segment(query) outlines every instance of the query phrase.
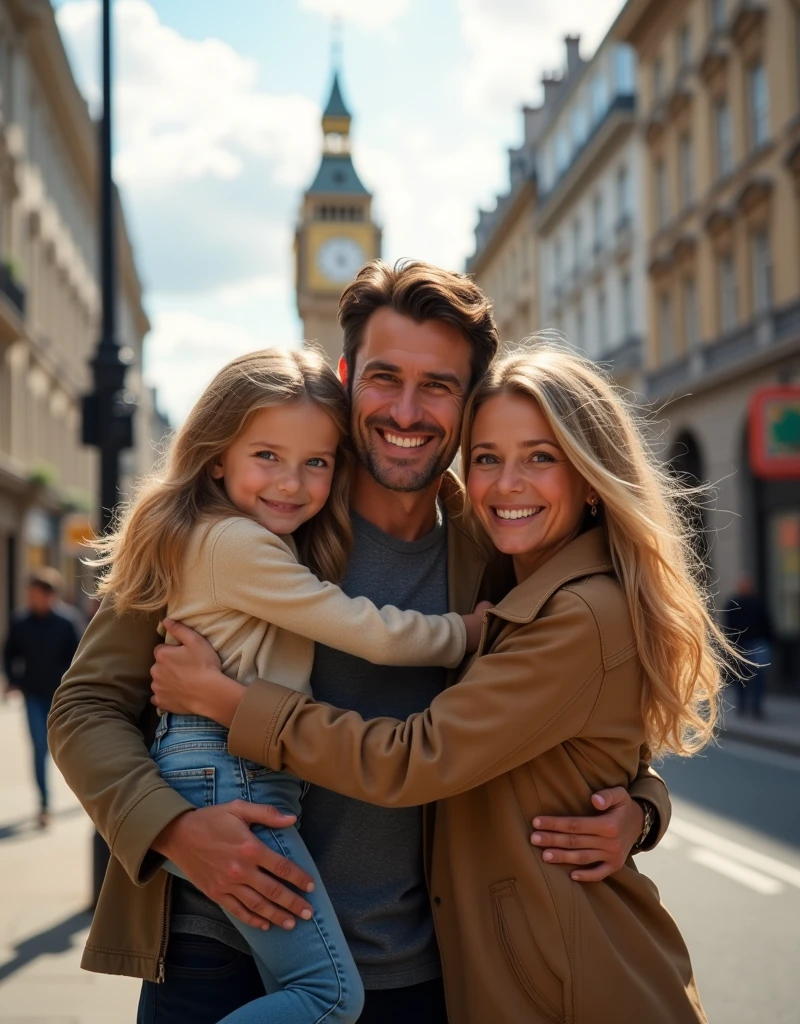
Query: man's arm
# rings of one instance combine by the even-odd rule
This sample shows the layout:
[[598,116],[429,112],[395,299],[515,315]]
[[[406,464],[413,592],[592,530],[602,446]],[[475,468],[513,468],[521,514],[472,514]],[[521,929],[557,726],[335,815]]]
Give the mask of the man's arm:
[[235,804],[196,810],[163,780],[145,742],[139,723],[151,697],[149,672],[159,639],[156,616],[117,615],[107,597],[86,630],[75,659],[55,695],[49,721],[49,741],[54,760],[114,854],[134,881],[142,885],[168,856],[198,888],[248,923],[263,926],[271,920],[286,927],[295,924],[285,910],[302,916],[311,907],[281,883],[287,881],[308,892],[311,878],[254,838],[250,823],[284,827],[294,820],[270,808]]

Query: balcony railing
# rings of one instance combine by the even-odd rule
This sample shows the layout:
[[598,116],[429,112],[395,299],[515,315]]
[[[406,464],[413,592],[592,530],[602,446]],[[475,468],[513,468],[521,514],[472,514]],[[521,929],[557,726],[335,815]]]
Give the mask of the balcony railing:
[[696,346],[691,353],[674,362],[647,375],[647,390],[650,397],[666,397],[701,380],[706,376],[736,369],[747,364],[748,360],[762,351],[780,343],[800,336],[800,300],[788,305],[762,313],[747,324],[723,335],[708,344]]
[[622,373],[629,372],[640,368],[642,360],[642,339],[638,336],[629,336],[614,348],[601,355],[599,361],[610,364],[612,374],[616,376]]

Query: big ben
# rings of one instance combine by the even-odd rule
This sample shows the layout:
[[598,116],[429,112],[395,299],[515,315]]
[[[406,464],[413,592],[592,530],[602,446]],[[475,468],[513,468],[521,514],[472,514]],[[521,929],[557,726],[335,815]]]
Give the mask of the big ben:
[[338,303],[343,290],[367,261],[380,255],[381,231],[372,219],[372,197],[360,180],[352,160],[350,140],[351,115],[343,100],[338,70],[334,74],[329,100],[322,116],[323,148],[319,171],[304,196],[295,242],[297,303],[305,340],[319,342],[332,365],[336,365],[342,351],[341,333],[337,318]]

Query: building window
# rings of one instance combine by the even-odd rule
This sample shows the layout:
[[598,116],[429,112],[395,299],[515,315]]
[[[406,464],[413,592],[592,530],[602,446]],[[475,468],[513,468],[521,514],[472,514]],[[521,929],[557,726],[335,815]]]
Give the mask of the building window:
[[632,213],[632,209],[630,179],[630,174],[626,165],[622,165],[619,170],[617,176],[617,199],[618,229],[626,225],[630,218]]
[[633,337],[634,331],[633,300],[632,281],[630,273],[626,272],[622,276],[620,282],[620,300],[622,321],[623,341]]
[[658,222],[658,228],[662,229],[667,225],[669,218],[668,185],[666,166],[662,158],[656,162],[655,171],[656,207]]
[[585,323],[582,305],[579,305],[576,311],[576,334],[575,339],[577,347],[585,352]]
[[603,248],[605,227],[604,222],[604,217],[603,200],[602,195],[596,194],[593,200],[593,221],[594,251],[598,252]]
[[666,365],[674,361],[675,351],[673,330],[671,297],[667,294],[662,294],[659,299],[659,328],[660,360],[662,365]]
[[585,108],[582,104],[578,104],[574,109],[572,113],[572,134],[574,147],[578,149],[585,143],[588,133],[587,121]]
[[751,147],[755,149],[764,144],[769,136],[769,97],[766,73],[763,63],[759,61],[750,67],[747,74],[750,139]]
[[691,30],[688,23],[683,25],[678,34],[678,67],[681,72],[688,70],[691,64],[692,55],[691,40]]
[[626,45],[618,45],[615,51],[616,88],[618,93],[624,95],[630,95],[635,94],[636,66],[634,50]]
[[563,285],[563,270],[562,247],[561,241],[559,240],[555,243],[554,250],[554,269],[555,279],[554,283],[556,291],[559,291]]
[[605,77],[599,73],[594,76],[591,86],[591,95],[592,117],[594,124],[599,123],[605,115],[608,104],[607,89]]
[[573,223],[572,229],[573,243],[573,267],[576,274],[580,272],[581,267],[582,247],[582,229],[580,220],[576,219]]
[[718,259],[719,318],[721,334],[727,333],[735,328],[738,321],[737,294],[734,257],[730,251],[721,255]]
[[693,200],[693,161],[694,163],[692,136],[684,133],[679,142],[679,168],[680,194],[682,208],[689,206]]
[[714,126],[716,157],[716,169],[718,177],[722,177],[730,173],[733,168],[732,130],[729,104],[725,98],[715,103],[714,112]]
[[653,98],[655,104],[662,99],[664,92],[664,69],[663,58],[659,57],[653,62]]
[[709,8],[710,24],[713,31],[721,31],[724,29],[726,20],[726,4],[725,0],[709,0]]
[[751,235],[751,257],[753,281],[753,297],[754,313],[761,313],[769,309],[772,304],[772,269],[771,250],[769,234],[765,229]]
[[597,324],[598,352],[601,354],[606,352],[608,347],[608,333],[607,310],[606,294],[604,289],[599,289],[597,296]]
[[682,292],[682,303],[684,344],[687,351],[691,351],[697,344],[698,338],[697,304],[696,287],[695,280],[692,276],[683,279]]
[[569,142],[566,131],[562,130],[558,135],[556,139],[555,153],[556,157],[556,173],[560,174],[565,171],[569,163]]

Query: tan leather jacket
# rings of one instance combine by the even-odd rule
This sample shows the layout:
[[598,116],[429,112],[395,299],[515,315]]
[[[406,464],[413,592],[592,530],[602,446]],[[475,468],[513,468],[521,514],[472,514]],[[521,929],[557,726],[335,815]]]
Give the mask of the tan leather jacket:
[[[169,822],[192,807],[163,781],[149,753],[157,719],[150,701],[150,672],[154,648],[160,641],[156,616],[116,616],[111,603],[105,600],[87,629],[73,664],[56,694],[50,717],[50,746],[55,762],[113,852],[83,957],[82,967],[102,973],[129,975],[153,981],[161,980],[168,937],[170,876],[160,868],[162,861],[149,847]],[[469,612],[481,597],[497,599],[509,589],[508,566],[490,564],[461,524],[463,492],[455,476],[446,475],[441,492],[448,511],[448,588],[451,611]],[[669,796],[661,779],[644,762],[630,792],[653,803],[659,812],[660,829],[653,837],[653,846],[667,826],[670,812]],[[261,746],[269,732],[269,719],[262,720]],[[562,804],[556,803],[547,810],[557,811]]]
[[365,721],[354,712],[341,711],[274,684],[257,682],[244,699],[230,731],[230,750],[364,801],[391,807],[437,802],[428,856],[429,880],[451,1024],[566,1022],[573,1024],[687,1024],[704,1020],[687,950],[653,883],[637,871],[632,859],[606,882],[591,884],[573,883],[567,866],[547,864],[529,845],[530,821],[539,813],[586,814],[592,792],[607,786],[629,786],[637,775],[644,732],[641,705],[643,675],[625,597],[614,576],[602,529],[594,528],[563,549],[487,614],[480,651],[463,678],[436,698],[429,709],[402,722],[387,718]]

